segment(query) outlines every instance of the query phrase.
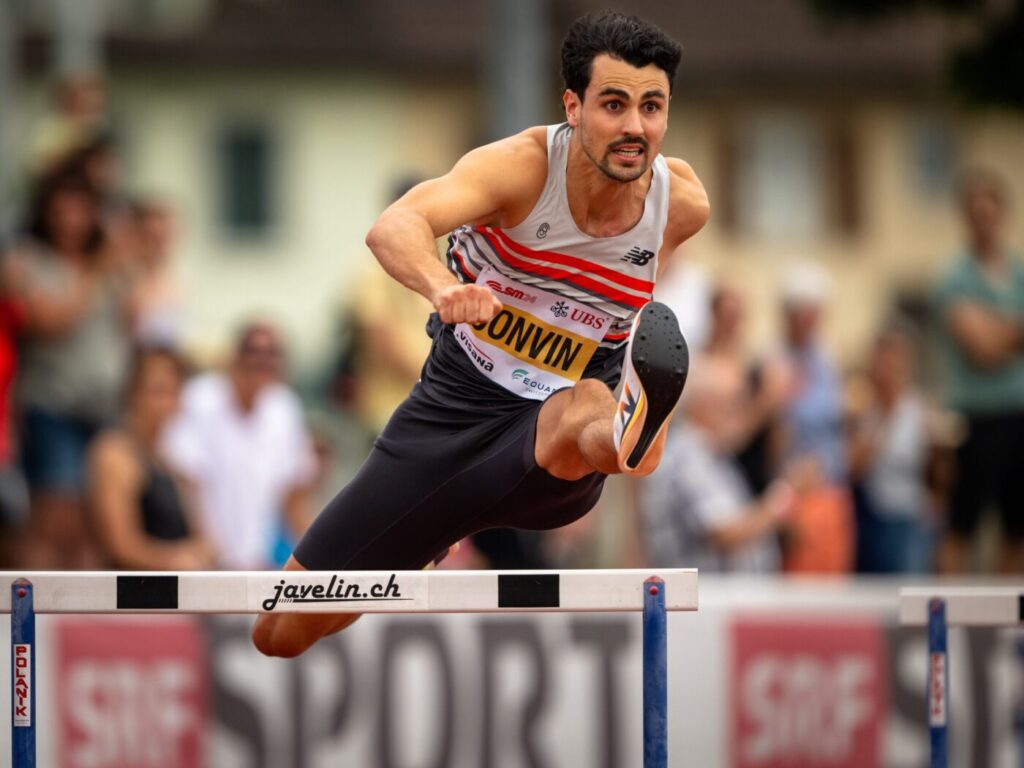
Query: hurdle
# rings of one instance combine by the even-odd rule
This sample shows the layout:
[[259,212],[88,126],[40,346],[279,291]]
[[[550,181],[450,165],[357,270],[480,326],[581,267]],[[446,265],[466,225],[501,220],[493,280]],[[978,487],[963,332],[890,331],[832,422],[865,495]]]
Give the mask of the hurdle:
[[1008,587],[917,587],[900,589],[899,621],[902,626],[928,627],[928,666],[927,689],[931,768],[948,768],[949,761],[948,733],[950,714],[949,668],[947,650],[947,627],[1024,627],[1024,589]]
[[5,572],[12,588],[0,590],[0,613],[11,613],[12,767],[36,768],[35,614],[120,614],[393,613],[618,612],[643,612],[643,767],[668,768],[667,611],[696,611],[698,607],[698,577],[696,569],[616,570],[510,571],[416,571],[330,572],[260,571],[159,573],[151,572]]

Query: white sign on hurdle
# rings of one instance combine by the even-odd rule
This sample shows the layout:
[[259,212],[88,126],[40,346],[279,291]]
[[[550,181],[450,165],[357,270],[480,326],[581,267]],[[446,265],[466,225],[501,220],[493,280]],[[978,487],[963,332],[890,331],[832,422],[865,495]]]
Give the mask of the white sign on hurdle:
[[543,571],[221,572],[138,573],[112,572],[45,572],[7,573],[10,590],[0,590],[0,613],[12,614],[12,747],[14,768],[35,768],[35,654],[34,614],[135,613],[385,613],[610,612],[633,611],[643,613],[644,768],[667,768],[667,611],[695,611],[698,607],[697,571],[693,569]]

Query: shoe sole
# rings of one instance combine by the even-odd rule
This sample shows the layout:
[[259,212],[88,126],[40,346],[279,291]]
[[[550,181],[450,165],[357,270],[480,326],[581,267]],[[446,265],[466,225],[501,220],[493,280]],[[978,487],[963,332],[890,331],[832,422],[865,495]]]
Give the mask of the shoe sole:
[[678,402],[686,382],[689,366],[689,351],[685,339],[680,331],[676,317],[670,308],[659,302],[649,302],[643,309],[632,340],[631,361],[641,387],[646,406],[641,433],[625,462],[627,469],[634,470],[638,467]]

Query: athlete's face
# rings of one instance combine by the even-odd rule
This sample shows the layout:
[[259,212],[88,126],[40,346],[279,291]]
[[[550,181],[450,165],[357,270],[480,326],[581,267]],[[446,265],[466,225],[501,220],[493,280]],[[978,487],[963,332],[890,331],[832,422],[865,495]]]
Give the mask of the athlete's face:
[[667,127],[669,96],[669,82],[666,73],[654,64],[639,68],[602,53],[592,63],[591,79],[583,99],[569,89],[563,94],[568,122],[577,131],[585,154],[607,177],[620,182],[631,182],[643,176],[660,149]]

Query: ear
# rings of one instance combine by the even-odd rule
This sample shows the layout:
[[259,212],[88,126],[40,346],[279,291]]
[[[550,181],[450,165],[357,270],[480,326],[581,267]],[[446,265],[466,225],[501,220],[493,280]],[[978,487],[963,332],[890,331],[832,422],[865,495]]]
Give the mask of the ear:
[[563,94],[563,102],[568,123],[574,129],[578,127],[579,119],[579,113],[581,109],[582,103],[580,99],[574,91],[566,89]]

